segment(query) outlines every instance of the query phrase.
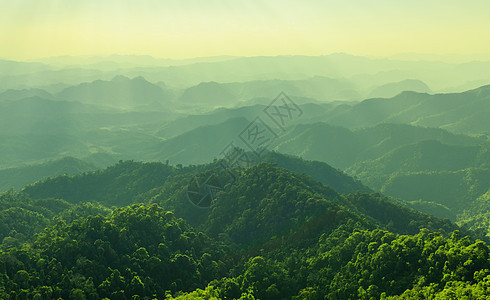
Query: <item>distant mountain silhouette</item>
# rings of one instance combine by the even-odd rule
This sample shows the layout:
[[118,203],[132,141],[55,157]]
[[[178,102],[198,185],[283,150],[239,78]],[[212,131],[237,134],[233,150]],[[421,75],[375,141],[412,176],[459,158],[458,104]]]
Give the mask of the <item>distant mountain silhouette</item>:
[[322,161],[338,168],[344,169],[357,162],[370,159],[375,159],[384,154],[399,147],[429,139],[436,140],[449,144],[464,145],[477,144],[481,140],[463,135],[456,135],[441,129],[417,127],[403,124],[381,124],[376,126],[354,130],[350,130],[342,127],[334,126],[324,123],[315,123],[313,124],[300,124],[295,126],[279,139],[274,149],[280,152],[299,156],[308,159]]
[[419,80],[408,79],[398,82],[394,82],[385,84],[377,87],[372,90],[367,96],[369,98],[373,98],[377,97],[382,98],[388,98],[393,97],[404,91],[412,91],[422,93],[430,93],[431,89],[423,82]]
[[[256,104],[259,98],[261,104],[268,105],[279,93],[283,92],[292,97],[299,97],[308,98],[310,102],[344,100],[349,101],[362,99],[361,92],[357,86],[345,79],[335,79],[324,77],[316,76],[307,79],[295,80],[260,80],[241,82],[228,83],[204,82],[186,89],[180,98],[180,102],[187,104],[191,104],[207,106],[230,106],[238,104],[240,102]],[[253,98],[254,102],[250,102]]]
[[248,125],[250,121],[242,117],[237,118],[232,118],[218,124],[198,127],[182,134],[162,142],[160,147],[153,152],[151,159],[163,161],[168,160],[175,165],[176,163],[189,164],[203,163],[220,157],[220,152],[230,143],[234,140],[238,140],[238,134]]
[[431,95],[423,93],[409,92],[404,92],[392,98],[379,98],[367,99],[348,109],[330,114],[323,119],[330,123],[350,128],[369,126],[382,123],[400,123],[431,127],[438,127],[457,132],[472,133],[490,132],[490,119],[488,115],[490,108],[490,84],[479,88],[461,93],[439,94]]
[[67,88],[56,95],[60,100],[77,101],[82,103],[95,104],[102,106],[108,106],[124,108],[133,107],[138,107],[158,103],[166,104],[170,110],[171,108],[168,92],[164,91],[161,87],[155,85],[147,81],[142,77],[137,77],[132,79],[122,76],[116,76],[110,81],[97,80],[89,83],[83,83],[79,85]]
[[95,166],[84,161],[71,157],[66,157],[61,159],[37,165],[16,168],[0,169],[0,192],[3,192],[11,188],[19,189],[25,185],[30,184],[47,177],[56,176],[65,174],[69,175],[73,175],[84,172],[96,170]]
[[225,87],[221,84],[211,81],[213,82],[203,82],[195,86],[189,88],[185,90],[179,100],[180,103],[187,104],[202,106],[216,106],[231,105],[237,101],[236,96],[229,89]]
[[34,97],[38,97],[46,99],[53,99],[53,95],[52,95],[48,92],[42,89],[29,89],[17,90],[11,89],[0,93],[0,102],[5,101],[14,101],[21,100],[27,98]]
[[490,153],[486,150],[488,146],[478,145],[466,146],[442,144],[439,140],[426,140],[412,144],[407,145],[397,148],[374,160],[369,160],[358,163],[348,169],[349,174],[353,174],[357,176],[364,174],[370,177],[376,174],[383,174],[387,175],[397,172],[445,171],[454,171],[471,167],[479,167],[485,164],[490,158]]

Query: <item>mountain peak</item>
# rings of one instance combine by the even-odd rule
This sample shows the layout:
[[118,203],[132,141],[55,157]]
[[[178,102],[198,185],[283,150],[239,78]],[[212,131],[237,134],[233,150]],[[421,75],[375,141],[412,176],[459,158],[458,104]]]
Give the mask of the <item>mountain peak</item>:
[[117,75],[110,81],[117,82],[126,82],[131,80],[131,79],[125,76],[121,75]]
[[59,99],[115,107],[121,108],[134,107],[140,107],[156,103],[164,103],[168,105],[169,95],[159,87],[147,81],[142,76],[131,78],[121,75],[117,75],[111,81],[101,80],[83,83],[77,86],[72,86],[65,89],[56,95]]

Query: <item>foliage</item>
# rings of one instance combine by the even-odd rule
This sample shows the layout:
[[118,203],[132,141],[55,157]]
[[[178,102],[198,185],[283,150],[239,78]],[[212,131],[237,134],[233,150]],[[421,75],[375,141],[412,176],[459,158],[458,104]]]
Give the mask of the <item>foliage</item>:
[[[490,275],[490,249],[484,241],[476,239],[474,233],[460,229],[449,221],[430,216],[396,204],[379,194],[356,193],[342,194],[304,174],[298,174],[269,163],[262,163],[238,172],[236,180],[231,180],[224,171],[218,172],[214,164],[176,168],[156,163],[137,163],[129,161],[101,171],[73,176],[54,177],[27,187],[21,192],[10,191],[0,196],[3,242],[0,248],[0,298],[5,299],[154,299],[406,299],[415,297],[433,299],[472,297],[487,298]],[[185,197],[186,186],[193,177],[194,171],[204,178],[213,173],[225,183],[213,200],[209,209],[195,208]],[[485,206],[486,198],[482,197],[475,208]]]

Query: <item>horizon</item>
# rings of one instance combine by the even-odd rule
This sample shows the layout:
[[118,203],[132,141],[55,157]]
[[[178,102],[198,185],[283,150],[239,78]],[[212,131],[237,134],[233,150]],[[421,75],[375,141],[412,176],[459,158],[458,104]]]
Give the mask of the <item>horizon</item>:
[[58,56],[104,56],[117,53],[121,55],[149,55],[156,58],[183,59],[220,56],[247,56],[299,55],[312,56],[327,55],[331,53],[348,53],[355,56],[388,57],[409,53],[449,56],[458,55],[470,57],[484,56],[490,58],[490,42],[487,37],[490,22],[484,13],[490,10],[490,3],[482,0],[476,0],[464,3],[457,1],[415,1],[408,3],[392,3],[387,0],[371,3],[360,1],[345,3],[323,2],[311,0],[306,3],[283,3],[276,0],[266,0],[251,2],[228,2],[221,0],[214,0],[205,4],[194,0],[176,3],[151,0],[121,3],[114,1],[99,2],[92,0],[81,3],[52,0],[39,4],[34,0],[25,0],[0,4],[0,27],[7,29],[0,33],[0,43],[5,46],[0,49],[2,59],[22,61]]
[[333,52],[313,55],[303,54],[288,54],[266,55],[231,55],[227,54],[203,56],[181,57],[177,57],[157,56],[143,53],[139,54],[112,53],[104,54],[70,55],[72,54],[35,57],[27,59],[14,59],[0,56],[0,60],[7,61],[29,63],[38,63],[58,65],[62,65],[64,63],[48,62],[58,60],[67,59],[80,60],[74,64],[83,64],[83,60],[90,59],[99,60],[98,63],[104,62],[104,59],[119,58],[145,58],[160,61],[174,61],[178,62],[189,61],[196,61],[210,59],[218,59],[221,61],[243,58],[251,58],[264,57],[268,58],[283,57],[325,57],[339,55],[354,57],[364,58],[372,60],[384,60],[414,62],[439,62],[449,64],[461,64],[475,62],[486,62],[490,61],[490,53],[473,53],[469,54],[447,53],[418,53],[414,52],[406,53],[395,53],[391,55],[382,56],[362,55],[344,52]]

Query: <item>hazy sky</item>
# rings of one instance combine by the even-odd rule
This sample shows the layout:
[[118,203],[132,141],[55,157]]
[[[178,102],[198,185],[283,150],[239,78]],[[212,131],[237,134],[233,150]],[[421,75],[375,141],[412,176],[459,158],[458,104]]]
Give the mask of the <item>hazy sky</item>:
[[304,0],[300,1],[274,0],[111,0],[0,0],[0,57],[10,59],[25,59],[65,55],[147,54],[158,57],[183,58],[201,56],[230,55],[278,55],[293,54],[314,55],[342,52],[360,55],[387,56],[398,53],[453,53],[466,54],[479,53],[490,54],[490,0],[413,0],[409,1],[387,0]]

